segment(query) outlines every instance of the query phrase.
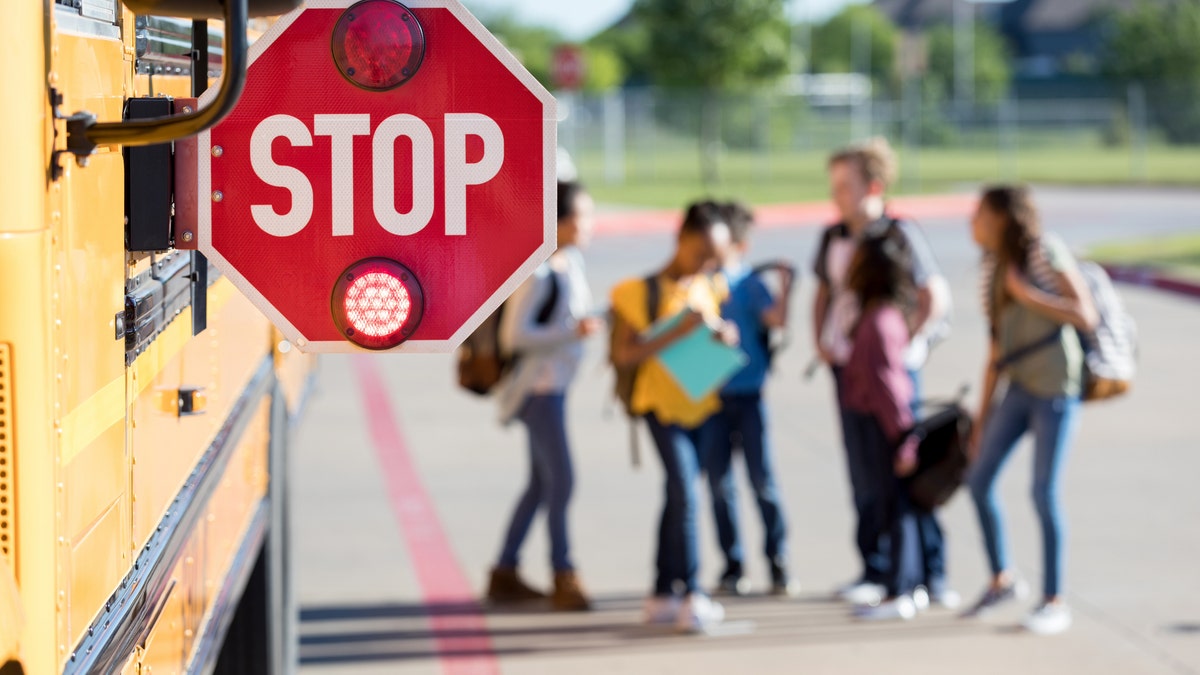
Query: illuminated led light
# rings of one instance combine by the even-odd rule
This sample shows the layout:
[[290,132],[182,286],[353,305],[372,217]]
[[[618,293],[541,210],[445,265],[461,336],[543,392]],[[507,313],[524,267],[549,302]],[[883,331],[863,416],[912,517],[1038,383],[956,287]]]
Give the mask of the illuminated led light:
[[393,0],[365,0],[346,9],[338,20],[332,33],[331,44],[334,62],[344,77],[357,86],[371,91],[386,91],[399,86],[412,78],[420,67],[424,57],[425,43],[423,28],[410,9]]
[[412,335],[420,321],[423,310],[423,294],[416,278],[407,268],[390,260],[377,258],[360,261],[345,271],[335,285],[333,295],[333,319],[344,337],[367,349],[387,349],[398,345]]

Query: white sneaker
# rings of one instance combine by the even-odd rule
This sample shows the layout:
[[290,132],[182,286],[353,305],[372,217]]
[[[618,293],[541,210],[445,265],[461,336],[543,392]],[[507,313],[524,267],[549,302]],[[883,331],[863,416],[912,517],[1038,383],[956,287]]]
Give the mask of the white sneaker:
[[1030,615],[1025,618],[1021,625],[1027,630],[1038,635],[1058,635],[1069,629],[1073,622],[1071,610],[1063,603],[1044,603],[1033,611]]
[[918,612],[922,612],[927,611],[931,603],[931,598],[929,593],[924,586],[918,586],[913,591],[911,596],[915,607]]
[[955,610],[962,606],[962,597],[958,592],[951,589],[944,589],[939,592],[930,594],[929,598],[933,606],[948,610]]
[[962,600],[960,594],[951,589],[944,589],[939,592],[933,593],[929,592],[925,586],[918,586],[912,593],[913,600],[919,612],[927,611],[931,606],[941,609],[954,610],[961,606]]
[[883,585],[866,582],[861,582],[852,586],[842,589],[839,594],[839,598],[845,602],[855,605],[871,605],[880,603],[886,594],[886,589]]
[[891,621],[900,620],[905,621],[913,619],[917,613],[917,606],[911,596],[903,595],[871,605],[861,605],[855,608],[854,614],[858,619],[866,621]]
[[691,633],[703,632],[720,624],[724,619],[725,611],[722,605],[699,593],[694,593],[687,596],[683,601],[676,618],[676,627],[680,632]]
[[644,604],[643,615],[643,623],[649,625],[672,625],[676,620],[683,602],[678,596],[652,596],[647,598]]

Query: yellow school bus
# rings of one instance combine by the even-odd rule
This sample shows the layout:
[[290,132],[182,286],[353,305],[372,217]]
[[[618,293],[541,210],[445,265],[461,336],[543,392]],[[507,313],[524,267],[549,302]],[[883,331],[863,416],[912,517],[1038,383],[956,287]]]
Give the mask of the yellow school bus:
[[[185,97],[220,76],[223,87],[243,69],[247,16],[286,12],[299,0],[6,0],[0,4],[0,42],[6,57],[0,72],[0,513],[0,674],[87,673],[286,672],[291,662],[291,612],[286,570],[285,453],[290,425],[299,413],[312,363],[289,348],[272,326],[202,257],[174,239],[171,227],[171,140],[216,122],[212,111],[193,111],[165,97]],[[174,124],[157,119],[164,105],[182,108]],[[157,118],[138,125],[129,121],[148,114]],[[224,17],[210,26],[191,19]]]

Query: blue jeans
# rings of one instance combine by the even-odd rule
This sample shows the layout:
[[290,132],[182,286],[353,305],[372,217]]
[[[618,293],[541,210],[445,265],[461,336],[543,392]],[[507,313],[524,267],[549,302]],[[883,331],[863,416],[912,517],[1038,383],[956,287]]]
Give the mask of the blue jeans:
[[689,593],[699,590],[697,575],[699,564],[696,521],[697,483],[700,471],[698,449],[700,429],[688,429],[675,425],[662,424],[653,413],[645,416],[653,440],[662,462],[665,474],[665,501],[659,529],[654,594],[658,596],[673,595],[680,591]]
[[574,570],[569,553],[567,510],[574,484],[572,464],[565,426],[565,396],[561,394],[529,396],[517,416],[528,430],[531,470],[528,484],[513,513],[499,560],[499,566],[514,568],[518,565],[519,551],[539,507],[545,504],[551,545],[551,563],[556,572]]
[[998,574],[1009,569],[1009,561],[996,485],[998,476],[1022,436],[1029,430],[1034,434],[1034,473],[1032,494],[1041,525],[1043,544],[1043,593],[1048,599],[1061,594],[1063,525],[1058,496],[1061,471],[1070,444],[1076,431],[1080,401],[1075,397],[1041,398],[1016,385],[1010,384],[1002,402],[991,412],[983,432],[978,459],[967,479],[978,511],[992,574]]
[[741,566],[744,559],[739,533],[735,483],[731,465],[735,442],[741,448],[762,519],[765,532],[764,553],[769,560],[782,560],[786,554],[785,541],[785,522],[780,497],[776,485],[765,423],[765,411],[760,391],[752,394],[722,395],[722,409],[703,426],[701,455],[710,488],[719,541],[729,567]]
[[896,476],[894,468],[895,458],[894,444],[888,441],[878,421],[874,416],[847,410],[845,414],[847,435],[846,444],[852,455],[865,459],[860,469],[873,487],[873,498],[870,511],[863,515],[869,522],[870,531],[887,535],[886,558],[886,570],[870,581],[886,585],[889,597],[910,593],[923,580],[922,552],[917,510],[911,505],[904,481]]

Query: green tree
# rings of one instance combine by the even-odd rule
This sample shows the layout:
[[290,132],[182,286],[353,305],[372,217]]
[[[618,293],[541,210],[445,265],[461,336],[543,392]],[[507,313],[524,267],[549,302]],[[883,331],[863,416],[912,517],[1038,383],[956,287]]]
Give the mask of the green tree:
[[649,33],[643,25],[636,21],[628,21],[619,23],[608,28],[589,39],[585,46],[611,51],[620,60],[624,77],[622,84],[631,85],[648,85],[652,80],[649,51],[650,38]]
[[900,36],[898,28],[883,14],[874,7],[867,5],[850,5],[824,23],[814,27],[812,34],[810,64],[813,72],[829,74],[858,72],[862,65],[857,61],[863,58],[863,54],[854,54],[856,49],[865,50],[858,41],[864,34],[869,36],[869,72],[875,91],[892,95],[898,91],[897,58]]
[[532,75],[548,88],[552,87],[552,60],[554,48],[564,40],[555,30],[549,28],[524,24],[510,12],[499,12],[480,16],[481,21],[521,62]]
[[621,58],[616,51],[608,47],[588,44],[583,47],[585,73],[583,86],[584,90],[590,93],[601,93],[620,87],[625,81],[625,65]]
[[[1010,59],[1006,43],[1002,35],[989,24],[977,22],[975,28],[974,51],[974,98],[978,103],[995,104],[1002,100],[1007,93],[1011,80]],[[954,28],[948,24],[940,24],[930,29],[927,35],[928,46],[927,79],[931,80],[940,92],[951,96],[955,90],[956,52]]]
[[771,82],[787,71],[790,57],[790,33],[784,11],[785,0],[636,0],[633,11],[635,19],[647,33],[646,66],[655,83],[666,86],[698,88],[702,93],[700,108],[700,142],[702,174],[706,189],[710,189],[719,182],[720,92]]
[[1200,47],[1200,0],[1180,0],[1170,3],[1154,3],[1143,0],[1133,10],[1110,15],[1111,28],[1105,70],[1118,81],[1142,84],[1152,115],[1170,141],[1178,143],[1200,143]]

